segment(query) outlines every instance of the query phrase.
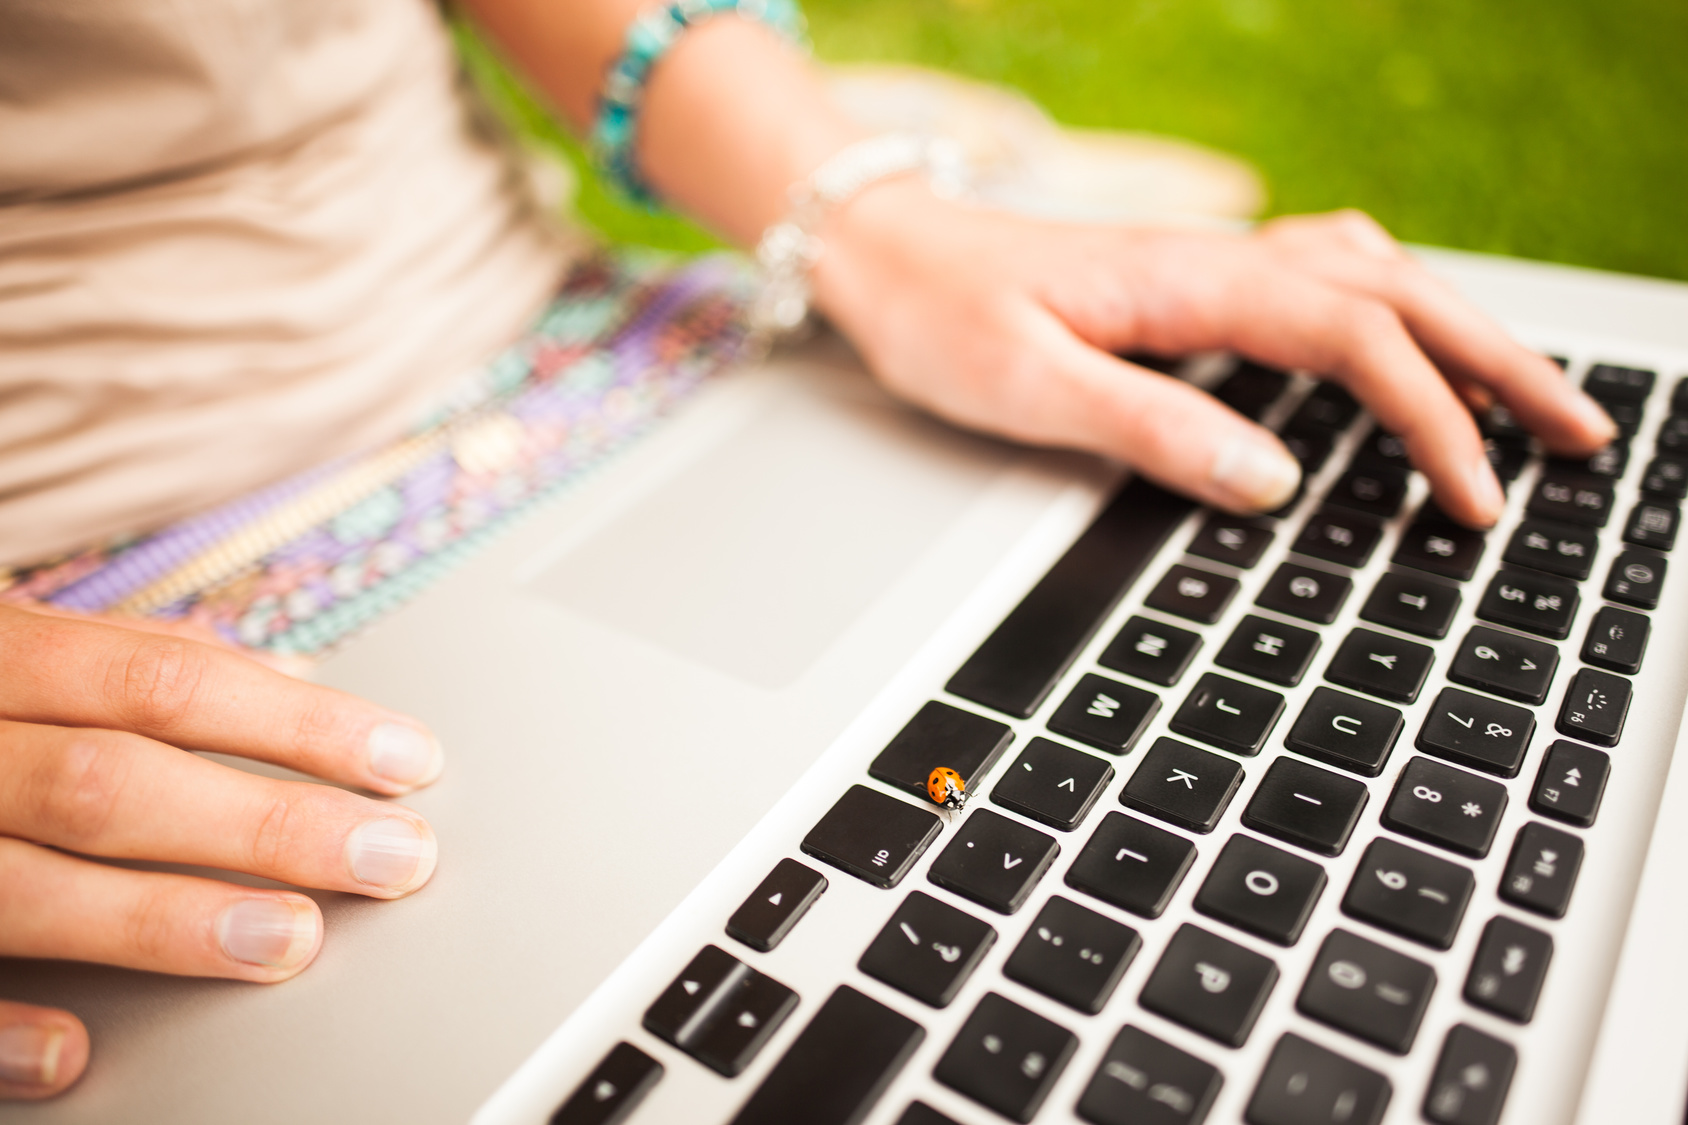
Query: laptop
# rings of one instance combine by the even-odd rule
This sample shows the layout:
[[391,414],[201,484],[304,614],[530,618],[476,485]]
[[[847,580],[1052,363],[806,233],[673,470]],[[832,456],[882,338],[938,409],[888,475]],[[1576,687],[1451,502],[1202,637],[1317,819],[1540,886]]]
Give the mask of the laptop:
[[1501,526],[1483,537],[1438,522],[1396,445],[1346,399],[1306,379],[1207,355],[1172,369],[1284,433],[1312,470],[1304,493],[1275,516],[1244,521],[1199,509],[1091,457],[1019,448],[945,427],[885,397],[838,340],[822,338],[716,381],[660,430],[324,664],[319,679],[424,717],[448,746],[447,775],[406,802],[430,818],[442,842],[438,875],[415,897],[388,904],[322,893],[327,943],[310,971],[279,987],[166,978],[91,966],[7,962],[0,994],[72,1008],[88,1022],[97,1052],[85,1080],[56,1102],[0,1108],[0,1121],[860,1122],[877,1125],[1003,1122],[1681,1122],[1688,1103],[1688,980],[1680,867],[1688,853],[1688,770],[1672,770],[1688,688],[1688,580],[1671,563],[1688,407],[1688,286],[1426,249],[1433,268],[1597,393],[1632,434],[1625,458],[1548,463],[1499,416],[1485,420],[1510,498]]

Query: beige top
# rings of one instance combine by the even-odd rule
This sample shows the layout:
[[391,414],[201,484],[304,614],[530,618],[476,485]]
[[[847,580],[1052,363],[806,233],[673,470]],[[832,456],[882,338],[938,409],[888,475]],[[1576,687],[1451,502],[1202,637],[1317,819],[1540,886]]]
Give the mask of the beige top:
[[519,170],[467,97],[439,11],[429,0],[5,0],[0,5],[0,564],[24,562],[184,515],[326,458],[397,435],[444,385],[517,335],[552,292],[566,264],[569,243],[540,217]]

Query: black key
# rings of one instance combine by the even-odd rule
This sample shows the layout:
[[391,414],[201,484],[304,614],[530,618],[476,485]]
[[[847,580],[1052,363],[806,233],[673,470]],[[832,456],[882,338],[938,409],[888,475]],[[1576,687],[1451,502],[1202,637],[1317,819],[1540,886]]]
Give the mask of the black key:
[[1392,518],[1399,510],[1406,496],[1408,475],[1404,470],[1392,467],[1359,467],[1348,470],[1332,487],[1326,498],[1328,503],[1384,519]]
[[1187,923],[1180,926],[1148,980],[1138,1000],[1141,1006],[1228,1046],[1242,1047],[1278,977],[1278,969],[1270,959]]
[[1174,739],[1158,738],[1121,793],[1121,803],[1183,828],[1202,833],[1211,832],[1245,776],[1238,763]]
[[1564,740],[1557,740],[1548,747],[1529,800],[1531,810],[1585,828],[1591,826],[1596,818],[1610,772],[1610,758],[1604,752]]
[[1345,577],[1291,563],[1281,564],[1262,589],[1256,604],[1269,610],[1327,625],[1334,620],[1352,588],[1352,581]]
[[[1477,418],[1480,432],[1485,436],[1499,439],[1510,442],[1523,442],[1528,440],[1529,433],[1506,406],[1497,402]],[[1563,369],[1564,360],[1556,360]]]
[[1680,510],[1676,505],[1644,500],[1633,509],[1624,534],[1625,542],[1664,551],[1672,549],[1676,540],[1680,519]]
[[661,1064],[630,1044],[622,1042],[616,1045],[550,1118],[550,1125],[616,1125],[625,1120],[662,1077],[664,1070]]
[[1474,875],[1465,868],[1387,838],[1377,838],[1367,847],[1341,904],[1344,913],[1388,931],[1438,949],[1450,948],[1475,886]]
[[1589,370],[1583,382],[1584,390],[1591,396],[1604,401],[1642,402],[1649,396],[1655,385],[1656,375],[1655,371],[1608,364],[1594,364]]
[[855,1125],[865,1117],[923,1040],[926,1033],[919,1025],[846,984],[836,988],[733,1119],[731,1125],[786,1125],[797,1120],[809,1125]]
[[1304,675],[1319,645],[1319,636],[1312,631],[1281,624],[1256,615],[1246,615],[1216,657],[1215,662],[1222,667],[1286,686],[1295,686]]
[[1423,1108],[1424,1116],[1435,1125],[1497,1125],[1516,1066],[1517,1056],[1512,1047],[1465,1024],[1460,1024],[1450,1029],[1437,1062]]
[[1343,641],[1326,672],[1326,678],[1332,682],[1397,702],[1410,703],[1417,699],[1435,655],[1431,647],[1364,628],[1355,628]]
[[1160,699],[1151,692],[1093,674],[1084,674],[1073,691],[1054,712],[1048,724],[1050,730],[1112,754],[1124,754],[1132,748],[1160,707]]
[[1244,569],[1253,568],[1272,541],[1275,530],[1259,522],[1240,519],[1220,512],[1209,516],[1187,548],[1189,553],[1229,564]]
[[1656,440],[1656,449],[1675,453],[1688,452],[1688,414],[1677,412],[1670,415],[1661,427]]
[[761,952],[768,952],[777,946],[827,888],[827,880],[812,869],[791,859],[783,859],[727,921],[726,931],[729,936]]
[[1080,1012],[1096,1015],[1106,1003],[1141,946],[1141,939],[1136,931],[1058,895],[1050,898],[1039,912],[1024,937],[1002,967],[1004,975]]
[[1367,801],[1368,792],[1364,783],[1291,758],[1281,757],[1273,761],[1240,818],[1246,826],[1323,855],[1336,856],[1343,850]]
[[1535,716],[1528,709],[1497,701],[1453,688],[1445,688],[1437,697],[1416,740],[1416,748],[1447,760],[1505,777],[1516,777],[1535,729]]
[[1565,915],[1583,857],[1583,843],[1578,836],[1532,821],[1519,831],[1502,878],[1499,893],[1505,901],[1548,917],[1559,918]]
[[1503,489],[1507,488],[1518,478],[1528,461],[1530,452],[1528,444],[1523,441],[1485,436],[1484,445],[1485,455]]
[[1059,845],[1053,838],[986,809],[976,810],[967,816],[956,836],[928,869],[929,881],[999,912],[1009,915],[1017,911],[1059,853]]
[[1189,666],[1201,643],[1201,637],[1194,632],[1166,625],[1134,615],[1097,659],[1103,666],[1161,686],[1172,686]]
[[1182,837],[1118,812],[1109,812],[1069,868],[1065,878],[1067,885],[1119,908],[1151,919],[1160,916],[1195,859],[1195,847]]
[[1648,551],[1626,549],[1614,560],[1603,591],[1606,598],[1643,609],[1651,610],[1657,607],[1668,562],[1664,557]]
[[1654,458],[1647,466],[1640,485],[1642,491],[1652,496],[1678,502],[1688,495],[1688,461],[1676,457],[1660,456]]
[[1546,471],[1562,477],[1584,476],[1616,480],[1622,477],[1628,466],[1631,450],[1627,441],[1621,439],[1609,444],[1587,458],[1573,458],[1551,457],[1546,460]]
[[1598,536],[1594,530],[1553,523],[1545,520],[1527,519],[1521,522],[1511,538],[1502,559],[1509,563],[1580,581],[1587,578],[1592,570],[1594,557],[1598,549]]
[[1494,576],[1476,612],[1483,619],[1558,640],[1566,638],[1580,598],[1576,585],[1563,579],[1519,571],[1502,571]]
[[1292,432],[1286,429],[1279,437],[1286,449],[1301,465],[1304,480],[1316,474],[1325,464],[1334,448],[1334,440],[1330,433],[1311,430]]
[[1464,999],[1473,1005],[1520,1023],[1531,1021],[1553,953],[1553,942],[1550,936],[1506,917],[1495,917],[1484,928],[1464,989]]
[[1556,726],[1560,732],[1596,745],[1610,747],[1618,744],[1630,704],[1632,686],[1626,678],[1595,669],[1583,668],[1578,671],[1567,690]]
[[995,942],[998,933],[986,923],[918,890],[908,894],[860,959],[859,970],[937,1009],[948,1005]]
[[1336,929],[1326,938],[1296,1003],[1297,1011],[1394,1053],[1403,1055],[1410,1049],[1436,983],[1436,975],[1430,966],[1345,930]]
[[1435,509],[1419,514],[1418,519],[1404,531],[1393,562],[1463,582],[1471,578],[1483,554],[1485,539],[1483,534],[1454,524]]
[[1367,515],[1336,508],[1323,508],[1309,520],[1292,546],[1293,550],[1345,566],[1356,568],[1364,566],[1381,536],[1381,523]]
[[1238,580],[1184,565],[1174,565],[1145,599],[1144,606],[1205,624],[1212,624],[1222,615],[1238,589]]
[[879,887],[894,887],[940,832],[944,824],[937,815],[861,785],[851,786],[804,839],[802,851]]
[[1577,473],[1549,472],[1543,474],[1529,500],[1526,510],[1533,516],[1582,526],[1603,527],[1609,521],[1613,500],[1612,482]]
[[1194,899],[1195,910],[1280,945],[1291,946],[1298,940],[1327,882],[1326,874],[1318,864],[1241,834],[1229,839]]
[[[1063,1028],[995,993],[986,993],[933,1071],[935,1079],[1010,1120],[1024,1123],[1032,1120],[1079,1044],[1075,1036]],[[803,1120],[801,1113],[791,1120]]]
[[1462,641],[1448,672],[1451,681],[1525,703],[1539,705],[1544,701],[1559,660],[1557,650],[1550,644],[1482,626],[1474,626]]
[[1446,635],[1461,601],[1459,590],[1428,579],[1397,573],[1387,573],[1381,577],[1359,615],[1366,620],[1423,636],[1438,639]]
[[950,693],[1022,719],[1032,714],[1163,543],[1193,509],[1195,504],[1136,478],[1111,501],[1096,520],[980,646],[945,686]]
[[1422,757],[1415,757],[1404,768],[1381,818],[1386,828],[1480,859],[1489,851],[1508,800],[1505,786]]
[[1366,437],[1357,449],[1353,460],[1354,464],[1378,467],[1391,467],[1404,471],[1410,469],[1410,461],[1404,441],[1398,436],[1380,428],[1374,428]]
[[1104,760],[1041,738],[1034,738],[992,789],[991,800],[1000,806],[1063,831],[1070,831],[1086,816],[1114,775],[1113,767]]
[[1365,776],[1374,777],[1380,773],[1404,725],[1402,714],[1394,708],[1329,688],[1319,686],[1312,693],[1305,708],[1286,737],[1285,745],[1296,752]]
[[1616,425],[1622,438],[1633,438],[1639,431],[1644,408],[1644,404],[1625,401],[1609,400],[1597,400]]
[[1212,673],[1203,675],[1168,724],[1173,731],[1243,756],[1257,755],[1285,707],[1284,698],[1277,693]]
[[927,778],[936,767],[955,769],[969,787],[991,769],[1013,738],[1013,731],[1006,724],[936,701],[927,702],[874,760],[868,771],[872,777],[928,801]]
[[730,1078],[742,1072],[797,1005],[798,995],[779,982],[748,967],[714,946],[706,946],[644,1014],[642,1025],[648,1031],[686,1052],[698,1061]]
[[1076,1109],[1080,1116],[1094,1125],[1202,1125],[1224,1081],[1218,1069],[1129,1024],[1116,1035],[1102,1063],[1084,1091]]
[[643,1015],[642,1025],[667,1043],[677,1043],[689,1026],[695,1023],[713,998],[734,978],[750,970],[743,963],[714,945],[706,945]]
[[1613,671],[1631,675],[1639,671],[1650,634],[1650,620],[1642,614],[1606,605],[1598,611],[1591,624],[1580,656],[1585,662]]
[[1244,1119],[1251,1125],[1378,1125],[1393,1093],[1389,1081],[1382,1075],[1291,1033],[1285,1033],[1274,1047],[1263,1074],[1247,1106]]
[[1289,377],[1286,373],[1263,366],[1248,360],[1241,360],[1231,373],[1212,389],[1213,396],[1233,409],[1254,421],[1258,421],[1289,385]]
[[916,1101],[911,1103],[897,1119],[896,1125],[960,1125],[951,1118],[933,1109],[923,1102]]
[[1286,432],[1319,432],[1330,433],[1346,429],[1359,412],[1359,404],[1345,389],[1334,383],[1321,382],[1305,398],[1284,427]]
[[1688,376],[1680,380],[1672,392],[1671,409],[1673,413],[1688,413]]

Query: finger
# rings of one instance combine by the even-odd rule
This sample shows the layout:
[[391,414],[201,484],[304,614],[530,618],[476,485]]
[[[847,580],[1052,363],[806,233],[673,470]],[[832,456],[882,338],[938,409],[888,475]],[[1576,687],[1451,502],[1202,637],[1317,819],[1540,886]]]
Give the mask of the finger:
[[88,1035],[81,1021],[68,1012],[26,1004],[0,1000],[0,1099],[40,1099],[60,1093],[79,1078],[85,1068],[89,1053]]
[[326,786],[254,776],[128,733],[0,722],[0,744],[6,752],[6,784],[0,786],[0,833],[98,856],[178,862],[241,871],[292,884],[395,899],[415,891],[432,876],[438,847],[428,823],[413,811]]
[[169,620],[104,613],[85,613],[67,610],[48,603],[33,603],[27,606],[28,612],[65,619],[99,622],[130,630],[200,642],[237,653],[272,669],[297,678],[308,675],[315,663],[307,657],[246,648],[224,637],[209,625],[193,620]]
[[126,870],[73,857],[22,840],[0,838],[0,955],[77,960],[173,974],[272,982],[290,978],[308,965],[320,949],[323,930],[320,911],[309,897],[291,892],[253,889],[184,875]]
[[41,615],[0,606],[0,665],[12,670],[0,680],[0,715],[31,722],[128,730],[181,747],[218,751],[283,765],[317,776],[389,794],[402,793],[435,780],[444,766],[439,742],[417,721],[341,692],[292,679],[232,652],[180,638],[148,634],[93,621]]

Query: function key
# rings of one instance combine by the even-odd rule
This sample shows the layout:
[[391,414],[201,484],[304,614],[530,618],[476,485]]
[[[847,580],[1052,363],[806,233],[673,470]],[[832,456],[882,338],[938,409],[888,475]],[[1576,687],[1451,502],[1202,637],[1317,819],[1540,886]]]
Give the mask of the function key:
[[1557,740],[1548,747],[1529,800],[1530,809],[1586,829],[1594,823],[1610,772],[1610,758],[1604,752],[1565,740]]
[[1303,528],[1292,547],[1295,551],[1352,568],[1363,567],[1380,539],[1382,532],[1382,524],[1369,516],[1327,506],[1318,511]]
[[1238,582],[1234,579],[1183,565],[1174,565],[1144,600],[1147,607],[1205,624],[1212,624],[1221,616],[1238,589]]
[[1519,831],[1501,881],[1500,896],[1507,902],[1549,917],[1559,918],[1565,915],[1583,857],[1583,843],[1577,836],[1539,823],[1528,823]]
[[1058,895],[1050,898],[1039,912],[1024,937],[1002,967],[1004,975],[1084,1014],[1097,1014],[1105,1004],[1142,945],[1138,932]]
[[1285,686],[1295,686],[1302,679],[1319,645],[1319,636],[1312,631],[1271,621],[1255,614],[1244,617],[1215,658],[1215,662],[1222,667]]
[[1252,1125],[1379,1125],[1393,1091],[1386,1077],[1291,1033],[1285,1033],[1277,1042],[1245,1112],[1245,1120]]
[[[986,993],[932,1072],[938,1081],[1014,1122],[1030,1123],[1078,1046],[1077,1038],[1064,1028],[994,993]],[[805,1120],[802,1113],[792,1120]]]
[[1415,757],[1404,767],[1381,817],[1384,827],[1480,859],[1489,853],[1507,802],[1506,788],[1500,784],[1422,757]]
[[1172,686],[1189,666],[1200,646],[1201,638],[1194,632],[1163,624],[1138,616],[1132,616],[1097,660],[1104,667],[1162,686]]
[[1384,1049],[1403,1055],[1410,1049],[1436,983],[1436,975],[1430,966],[1345,930],[1336,929],[1325,939],[1296,1003],[1297,1011]]
[[1332,433],[1346,429],[1359,412],[1359,405],[1352,395],[1339,385],[1322,381],[1305,398],[1284,427],[1285,431],[1294,433],[1315,432]]
[[1679,502],[1688,494],[1688,462],[1676,457],[1660,456],[1654,458],[1647,467],[1640,486],[1642,491],[1652,496]]
[[827,888],[827,880],[816,871],[791,859],[783,859],[731,916],[725,929],[729,936],[761,952],[768,952],[777,946]]
[[1558,524],[1543,520],[1525,519],[1514,532],[1503,556],[1505,562],[1580,581],[1590,574],[1598,547],[1598,536],[1594,530]]
[[1266,367],[1249,360],[1241,360],[1230,374],[1214,387],[1211,393],[1217,399],[1246,417],[1258,422],[1289,385],[1290,377],[1284,372]]
[[1431,647],[1362,628],[1355,628],[1343,641],[1325,674],[1331,682],[1397,702],[1410,703],[1416,699],[1427,677],[1434,655]]
[[1062,831],[1071,831],[1086,816],[1114,775],[1113,767],[1105,760],[1035,736],[991,791],[991,800],[998,805]]
[[1631,686],[1627,679],[1607,672],[1584,667],[1577,672],[1566,693],[1557,724],[1560,732],[1596,745],[1610,747],[1618,744],[1630,704]]
[[1346,577],[1286,562],[1279,567],[1265,585],[1257,600],[1259,607],[1322,624],[1328,624],[1333,621],[1352,588],[1352,581]]
[[1502,571],[1493,577],[1477,609],[1477,615],[1486,620],[1557,640],[1566,638],[1580,598],[1577,586],[1563,579],[1517,571]]
[[1366,620],[1429,638],[1440,639],[1446,635],[1461,601],[1460,591],[1444,584],[1414,575],[1391,572],[1381,577],[1359,613]]
[[1244,569],[1253,568],[1272,541],[1275,532],[1271,527],[1258,522],[1241,519],[1220,513],[1209,516],[1187,548],[1189,553],[1222,562]]
[[1067,885],[1116,907],[1151,919],[1161,916],[1193,862],[1197,851],[1187,839],[1124,814],[1110,811],[1070,866],[1065,878]]
[[1404,531],[1393,562],[1463,582],[1471,578],[1482,556],[1485,544],[1484,534],[1454,524],[1437,509],[1432,508],[1424,512]]
[[1194,899],[1195,910],[1277,944],[1291,946],[1298,940],[1327,882],[1326,874],[1318,864],[1240,834],[1229,839]]
[[1059,845],[1053,838],[986,809],[977,809],[967,816],[955,837],[931,865],[927,877],[933,883],[1003,914],[1013,914],[1020,908],[1059,853]]
[[1199,834],[1211,832],[1244,778],[1242,768],[1231,760],[1171,738],[1158,738],[1122,791],[1120,799],[1122,804]]
[[1606,598],[1643,609],[1655,609],[1658,604],[1667,564],[1665,557],[1644,551],[1626,549],[1614,560],[1603,591]]
[[939,833],[944,825],[937,815],[865,786],[855,785],[846,791],[803,840],[802,851],[881,888],[895,887]]
[[1419,749],[1451,761],[1505,777],[1517,775],[1535,728],[1535,715],[1527,709],[1447,687],[1437,697],[1415,743]]
[[731,1078],[742,1072],[799,1002],[797,994],[779,982],[752,969],[713,945],[704,948],[644,1014],[642,1027],[720,1073]]
[[1051,716],[1048,725],[1052,731],[1112,754],[1124,754],[1132,748],[1160,707],[1160,699],[1151,692],[1093,674],[1084,674],[1073,691]]
[[1612,606],[1603,606],[1591,622],[1581,655],[1584,662],[1632,676],[1639,671],[1650,634],[1650,620],[1642,614]]
[[661,1064],[630,1044],[622,1042],[616,1045],[550,1118],[550,1125],[614,1125],[625,1120],[662,1077],[665,1070]]
[[944,767],[956,770],[969,788],[979,781],[992,767],[1013,739],[1013,731],[1005,724],[941,702],[928,701],[873,761],[868,772],[875,779],[928,801],[927,782],[934,768]]
[[914,890],[900,904],[858,962],[859,970],[934,1008],[947,1007],[996,940],[997,932],[988,924],[922,892]]
[[1497,1125],[1516,1066],[1517,1054],[1511,1046],[1465,1024],[1460,1024],[1450,1029],[1436,1064],[1423,1108],[1424,1116],[1435,1125]]
[[1186,922],[1178,928],[1139,996],[1141,1006],[1226,1045],[1239,1048],[1245,1042],[1280,974],[1275,964],[1266,957]]
[[1407,493],[1408,474],[1402,468],[1376,467],[1351,469],[1334,484],[1326,498],[1328,503],[1371,515],[1381,519],[1389,519],[1398,513]]
[[1281,757],[1272,763],[1240,818],[1246,826],[1323,855],[1336,856],[1343,850],[1367,801],[1368,791],[1364,783],[1291,758]]
[[1475,878],[1468,869],[1384,837],[1372,841],[1364,854],[1341,904],[1344,913],[1388,931],[1438,949],[1450,948],[1475,886]]
[[1474,626],[1462,641],[1448,672],[1451,681],[1525,703],[1539,705],[1544,701],[1559,660],[1557,650],[1550,644],[1483,626]]
[[1464,989],[1464,999],[1473,1005],[1519,1023],[1528,1023],[1532,1018],[1553,952],[1553,942],[1549,935],[1506,917],[1493,918],[1484,928]]
[[1129,1024],[1117,1034],[1078,1103],[1077,1114],[1093,1125],[1202,1125],[1223,1083],[1222,1075],[1215,1067]]
[[1172,730],[1242,756],[1252,756],[1258,753],[1285,707],[1284,698],[1277,693],[1212,673],[1203,675],[1168,724]]
[[1609,521],[1614,492],[1610,482],[1575,473],[1548,472],[1538,482],[1527,506],[1529,515],[1582,526],[1603,527]]
[[1404,725],[1401,712],[1378,703],[1322,686],[1315,689],[1285,740],[1286,746],[1293,751],[1368,777],[1375,777],[1380,773]]
[[1624,542],[1668,552],[1674,546],[1680,521],[1680,510],[1676,505],[1644,500],[1633,509],[1624,534]]
[[1583,389],[1592,397],[1605,401],[1642,402],[1648,397],[1654,387],[1657,376],[1655,371],[1611,364],[1594,364],[1584,378]]
[[1677,412],[1670,415],[1662,425],[1656,439],[1656,449],[1673,453],[1682,453],[1688,450],[1688,413]]

